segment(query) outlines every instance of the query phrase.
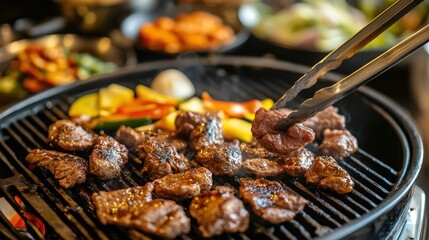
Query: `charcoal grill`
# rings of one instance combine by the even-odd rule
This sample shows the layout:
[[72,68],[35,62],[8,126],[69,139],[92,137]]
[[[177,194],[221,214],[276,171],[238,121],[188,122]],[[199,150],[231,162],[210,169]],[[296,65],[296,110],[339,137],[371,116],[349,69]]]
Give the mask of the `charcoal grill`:
[[[32,148],[49,148],[46,143],[48,126],[56,120],[66,118],[69,106],[77,97],[93,92],[114,82],[132,88],[138,84],[149,84],[156,74],[167,68],[176,68],[188,75],[195,84],[198,95],[207,90],[214,98],[226,100],[241,101],[253,98],[262,99],[269,97],[275,99],[308,69],[299,65],[268,59],[241,57],[218,57],[205,59],[191,58],[146,63],[122,69],[118,72],[93,78],[87,81],[51,89],[22,101],[0,113],[0,194],[25,221],[28,231],[25,236],[11,225],[4,214],[0,214],[0,238],[21,239],[30,236],[34,239],[123,239],[130,235],[127,229],[101,225],[97,218],[90,200],[91,193],[102,190],[108,191],[145,184],[148,179],[146,175],[141,173],[141,165],[133,155],[118,179],[103,181],[90,176],[87,182],[69,189],[62,189],[49,172],[41,168],[29,169],[24,159]],[[420,136],[410,117],[395,103],[373,90],[364,87],[335,104],[346,118],[347,128],[359,139],[359,151],[339,164],[349,172],[356,184],[352,193],[343,196],[319,190],[299,179],[282,176],[277,178],[291,191],[299,194],[310,201],[302,213],[289,222],[277,225],[269,224],[252,214],[250,228],[245,233],[221,235],[220,239],[383,239],[391,237],[394,229],[405,220],[422,160],[422,144]],[[238,178],[215,177],[215,183],[238,186]],[[339,75],[329,73],[317,86],[326,85],[339,79]],[[185,239],[201,239],[194,221],[191,234],[179,237]],[[41,232],[34,221],[25,213],[30,213],[40,219],[45,227],[45,235]],[[312,88],[299,97],[311,97]],[[16,197],[22,200],[22,204],[17,204]]]

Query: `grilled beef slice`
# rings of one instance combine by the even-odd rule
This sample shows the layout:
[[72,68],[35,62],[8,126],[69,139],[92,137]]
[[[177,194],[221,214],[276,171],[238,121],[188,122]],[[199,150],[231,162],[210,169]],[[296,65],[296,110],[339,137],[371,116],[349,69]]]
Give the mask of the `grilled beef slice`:
[[218,186],[213,191],[201,193],[201,194],[193,198],[189,207],[189,211],[192,217],[195,218],[199,226],[198,228],[204,237],[218,236],[225,232],[230,233],[243,232],[247,230],[249,223],[249,213],[245,208],[242,201],[234,196],[233,189],[223,186]]
[[326,129],[323,133],[323,141],[319,148],[324,155],[328,155],[333,157],[334,159],[339,160],[349,156],[357,151],[358,147],[357,139],[347,130],[334,130]]
[[155,186],[155,190],[158,197],[171,199],[176,200],[188,199],[197,195],[201,192],[209,191],[212,186],[212,173],[207,169],[203,167],[195,168],[181,173],[173,174],[168,175],[154,181]]
[[113,138],[109,136],[99,136],[96,141],[94,148],[89,158],[89,165],[90,173],[95,175],[101,179],[109,179],[117,177],[120,175],[121,170],[128,161],[128,151],[126,147],[118,142]]
[[198,113],[190,112],[183,112],[178,114],[175,120],[176,131],[179,137],[183,138],[184,139],[188,139],[191,133],[196,127],[202,123],[206,123],[208,120],[218,118],[215,114],[211,113],[202,114]]
[[115,137],[118,141],[126,146],[130,149],[137,150],[139,145],[143,143],[145,138],[150,138],[158,140],[167,142],[173,147],[175,147],[178,152],[183,151],[187,146],[187,142],[182,139],[177,138],[174,132],[164,131],[160,129],[153,129],[142,131],[138,131],[133,128],[126,126],[121,125],[118,129],[116,133]]
[[130,188],[117,190],[108,192],[102,191],[93,194],[91,198],[96,211],[97,217],[102,224],[116,224],[121,226],[130,227],[137,216],[135,213],[139,213],[144,203],[152,201],[152,193],[154,189],[153,183],[148,183],[143,186],[139,186]]
[[82,183],[86,181],[86,176],[88,169],[88,164],[86,160],[80,157],[70,154],[52,150],[32,149],[26,157],[26,161],[37,166],[45,168],[49,170],[54,176],[54,178],[58,180],[60,186],[64,188],[68,188],[72,187],[76,184]]
[[354,183],[348,173],[344,169],[340,167],[335,159],[329,156],[319,156],[314,159],[313,163],[309,169],[305,174],[306,180],[309,183],[317,185],[319,188],[332,190],[340,194],[345,194],[353,191]]
[[[312,117],[301,123],[305,126],[312,129],[315,133],[317,138],[321,138],[324,130],[327,129],[345,129],[346,126],[345,121],[345,117],[339,114],[337,108],[333,106],[329,106]],[[293,111],[288,109],[279,109],[288,115]]]
[[196,153],[196,161],[200,164],[208,169],[215,175],[225,175],[232,176],[240,169],[242,162],[241,150],[240,150],[238,141],[230,142],[225,142],[221,144],[213,144],[200,148]]
[[253,121],[251,130],[253,135],[259,143],[269,151],[285,157],[289,157],[292,153],[301,149],[306,145],[314,140],[315,136],[314,132],[310,129],[298,123],[290,127],[284,132],[280,132],[274,129],[281,119],[286,118],[287,115],[277,110],[267,110],[261,107],[256,113],[255,119]]
[[82,127],[69,120],[58,120],[49,126],[48,133],[48,142],[54,147],[59,148],[63,150],[70,151],[86,151],[91,149],[95,143],[97,135],[86,130]]
[[180,235],[189,233],[191,226],[191,221],[186,215],[185,211],[182,206],[171,200],[157,198],[150,202],[142,204],[137,213],[134,213],[135,217],[132,222],[132,226],[143,231],[160,237],[166,239],[174,239]]
[[314,158],[314,153],[310,151],[305,148],[301,149],[301,150],[294,152],[291,156],[287,158],[283,158],[282,163],[282,167],[285,173],[289,175],[290,176],[295,177],[304,176],[305,172],[307,172],[311,165],[312,165]]
[[147,172],[151,180],[158,179],[170,174],[179,173],[190,169],[189,161],[184,156],[179,154],[176,149],[166,142],[157,140],[153,138],[145,138],[142,144],[140,144],[138,148],[139,152],[139,157],[144,160],[143,172]]
[[257,141],[253,141],[249,143],[244,142],[240,143],[240,148],[242,153],[242,157],[243,161],[247,160],[248,159],[260,158],[264,158],[268,159],[276,154],[271,153],[265,148],[260,145]]
[[256,176],[261,177],[275,176],[284,172],[284,170],[281,164],[277,161],[264,158],[251,158],[253,159],[248,159],[242,162],[242,169],[246,171],[246,172]]
[[275,176],[282,173],[285,173],[290,176],[295,177],[303,176],[306,171],[308,170],[311,165],[314,158],[314,154],[310,151],[304,148],[300,150],[295,152],[289,157],[281,157],[277,155],[272,155],[267,158],[258,158],[248,159],[242,162],[242,166],[243,170],[258,177],[262,177]]
[[224,141],[222,126],[220,119],[218,117],[208,118],[207,122],[204,122],[197,125],[190,135],[190,144],[191,148],[197,151],[202,148],[212,145],[218,144],[222,144]]
[[303,210],[308,201],[300,196],[287,193],[279,182],[266,180],[261,178],[255,180],[242,178],[239,190],[240,197],[251,205],[254,212],[263,219],[272,223],[276,224],[291,220],[299,213]]

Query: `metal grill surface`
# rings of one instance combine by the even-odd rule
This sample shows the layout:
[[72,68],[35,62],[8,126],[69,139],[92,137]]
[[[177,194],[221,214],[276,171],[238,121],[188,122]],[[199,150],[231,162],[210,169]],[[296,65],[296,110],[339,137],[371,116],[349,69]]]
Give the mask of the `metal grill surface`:
[[[95,81],[84,85],[66,89],[24,104],[20,110],[6,115],[1,123],[0,142],[0,196],[6,199],[25,221],[30,235],[35,239],[122,239],[130,234],[127,229],[111,226],[103,226],[97,219],[90,197],[93,192],[108,191],[142,185],[150,179],[141,172],[142,165],[132,153],[129,162],[123,170],[119,178],[103,181],[90,175],[85,183],[69,189],[62,189],[47,170],[40,168],[29,169],[25,161],[26,154],[33,148],[50,148],[46,143],[48,126],[55,121],[66,117],[70,104],[80,95],[91,92],[115,82],[131,87],[137,84],[149,84],[151,80],[160,69],[154,71],[142,70]],[[349,128],[362,144],[357,153],[339,163],[351,176],[356,186],[351,193],[344,196],[325,191],[321,191],[306,183],[303,179],[284,176],[275,177],[290,191],[294,192],[309,200],[310,204],[291,221],[276,225],[269,224],[253,214],[251,208],[251,225],[246,233],[224,234],[218,238],[225,239],[299,239],[328,238],[331,234],[345,226],[355,224],[364,216],[372,212],[389,197],[403,177],[409,155],[408,142],[400,139],[402,132],[389,116],[383,121],[391,124],[390,131],[380,131],[381,138],[398,138],[388,140],[392,149],[370,152],[378,147],[383,148],[385,143],[378,143],[378,139],[369,139],[357,119],[352,120],[354,116],[362,117],[352,109],[346,112],[349,105],[346,99],[344,104],[340,103],[339,110],[346,114]],[[255,98],[277,98],[291,84],[284,77],[297,79],[299,72],[284,74],[284,70],[267,70],[251,67],[227,66],[187,66],[179,68],[190,76],[197,88],[197,95],[206,90],[217,99],[244,100]],[[0,230],[0,238],[17,239],[22,238],[22,234],[13,228],[4,215],[0,213],[0,219],[3,226]],[[228,184],[238,189],[239,177],[223,177],[215,176],[214,181],[215,185]],[[41,219],[46,228],[45,237],[25,213],[30,213]],[[180,237],[184,239],[197,239],[201,237],[193,220],[191,234]],[[374,106],[366,101],[360,96],[356,96],[363,105]],[[381,108],[375,106],[373,112],[382,112]],[[20,197],[22,203],[18,204],[15,197]],[[189,201],[182,201],[185,209]],[[397,159],[385,159],[395,155]]]

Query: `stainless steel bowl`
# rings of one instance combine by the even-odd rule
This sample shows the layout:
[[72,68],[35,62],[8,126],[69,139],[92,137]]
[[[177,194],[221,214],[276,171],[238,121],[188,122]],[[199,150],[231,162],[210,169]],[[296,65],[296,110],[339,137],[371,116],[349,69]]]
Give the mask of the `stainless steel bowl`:
[[62,14],[66,21],[68,27],[72,30],[88,34],[106,34],[118,26],[121,18],[131,11],[131,5],[129,0],[110,0],[106,1],[94,0],[54,0],[60,7]]

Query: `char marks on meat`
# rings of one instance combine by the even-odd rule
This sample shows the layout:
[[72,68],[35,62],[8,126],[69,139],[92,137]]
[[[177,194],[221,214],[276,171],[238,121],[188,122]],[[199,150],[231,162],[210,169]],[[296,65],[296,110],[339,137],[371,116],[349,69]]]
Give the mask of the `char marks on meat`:
[[123,125],[121,125],[116,132],[115,137],[116,140],[127,147],[131,149],[137,149],[137,148],[143,141],[144,136],[146,135],[142,132],[137,131],[133,128]]
[[326,129],[323,133],[323,141],[319,148],[323,154],[331,156],[337,160],[344,158],[349,156],[357,151],[358,147],[357,139],[347,130],[334,130]]
[[143,204],[152,201],[152,193],[154,189],[153,183],[147,183],[143,186],[140,186],[112,191],[108,192],[102,191],[93,194],[91,198],[98,218],[102,224],[116,224],[127,227],[132,226],[132,223],[138,215],[134,213],[140,213]]
[[82,127],[69,120],[59,120],[50,125],[48,131],[48,141],[52,146],[68,151],[83,151],[90,150],[93,146],[97,137],[96,135],[88,131]]
[[348,173],[342,168],[338,164],[335,159],[329,156],[319,156],[314,159],[312,166],[309,169],[305,174],[306,180],[309,183],[317,185],[319,188],[332,190],[340,194],[345,194],[353,191],[354,183]]
[[182,206],[171,200],[157,198],[150,202],[145,203],[140,206],[138,213],[134,213],[135,218],[132,222],[132,226],[145,232],[155,235],[159,236],[166,239],[173,239],[183,234],[189,233],[191,226],[191,221],[186,215],[185,211]]
[[144,186],[141,186],[108,192],[101,191],[92,195],[92,201],[95,207],[98,218],[102,224],[114,224],[129,228],[133,228],[165,238],[172,239],[182,234],[187,234],[190,230],[190,220],[186,215],[184,209],[174,201],[162,199],[154,199],[152,202],[152,192],[154,188],[153,183],[148,183]]
[[179,154],[176,149],[166,142],[157,140],[153,138],[145,138],[143,142],[139,147],[139,157],[144,160],[143,171],[147,173],[152,180],[160,178],[170,174],[179,173],[190,169],[190,165],[188,161],[184,156]]
[[76,184],[79,184],[85,182],[88,169],[88,164],[86,160],[80,157],[70,154],[52,150],[32,149],[26,157],[26,161],[37,166],[45,168],[49,170],[54,176],[54,178],[58,180],[60,186],[64,188],[68,188],[72,187]]
[[290,176],[295,177],[303,176],[306,171],[308,170],[311,165],[314,158],[314,154],[310,151],[304,148],[300,150],[295,152],[289,157],[282,157],[272,154],[267,158],[254,158],[243,161],[242,165],[242,169],[249,173],[259,177],[275,176],[282,173],[285,173]]
[[240,143],[240,148],[242,152],[242,157],[243,161],[248,159],[261,158],[268,158],[268,159],[274,155],[275,154],[270,153],[267,149],[263,147],[256,141],[251,141],[253,142],[247,143],[244,142]]
[[292,219],[303,210],[308,201],[300,196],[287,193],[279,182],[266,180],[261,178],[255,180],[251,179],[241,179],[239,191],[241,197],[252,206],[253,211],[259,216],[265,220],[275,224],[281,223]]
[[109,136],[99,136],[96,141],[94,148],[89,158],[89,165],[90,173],[95,175],[101,179],[109,179],[114,178],[120,176],[121,170],[128,161],[128,151],[126,147],[118,142],[113,138]]
[[216,118],[218,117],[213,113],[202,114],[198,113],[190,112],[183,112],[178,114],[175,120],[176,131],[179,137],[186,139],[188,139],[191,133],[196,127],[202,123],[206,123],[209,119]]
[[215,144],[209,145],[199,149],[196,153],[196,161],[200,164],[208,169],[215,175],[226,175],[233,176],[240,168],[242,163],[242,159],[241,152],[238,141],[234,141],[230,143],[228,141],[221,144]]
[[304,176],[305,172],[307,172],[311,165],[312,165],[315,155],[310,151],[305,148],[293,153],[289,158],[284,158],[282,164],[282,165],[284,172],[290,176],[295,177]]
[[153,129],[142,131],[137,131],[133,128],[127,126],[122,125],[118,129],[115,137],[118,141],[126,146],[131,149],[138,149],[138,146],[144,142],[144,139],[149,137],[157,140],[164,141],[168,143],[173,147],[175,147],[178,152],[183,151],[187,147],[187,143],[182,139],[177,138],[175,133],[173,132],[164,131],[160,129]]
[[241,200],[234,196],[233,189],[225,186],[218,186],[212,191],[203,193],[193,198],[189,207],[189,211],[192,217],[195,218],[199,226],[198,228],[204,237],[209,237],[221,235],[224,232],[230,233],[243,232],[247,230],[249,223],[249,214]]
[[207,169],[203,167],[195,168],[181,173],[173,174],[168,175],[162,178],[158,179],[154,181],[155,187],[155,191],[158,197],[171,199],[178,200],[187,199],[195,196],[201,193],[210,190],[212,186],[212,173]]
[[192,131],[190,135],[190,144],[192,149],[196,150],[213,145],[222,144],[224,141],[222,126],[221,120],[217,116],[213,115],[208,116],[212,116],[206,120],[208,121],[198,124]]
[[256,176],[261,177],[275,176],[279,174],[284,172],[282,165],[277,162],[277,161],[264,158],[251,158],[253,159],[248,159],[242,162],[242,168],[247,172]]
[[314,140],[315,136],[314,132],[310,129],[298,123],[290,127],[284,132],[280,132],[275,129],[280,120],[286,118],[286,114],[277,110],[267,110],[261,107],[256,113],[255,119],[254,119],[251,130],[253,135],[259,143],[269,151],[286,157],[291,155],[292,153],[301,149],[306,145]]

